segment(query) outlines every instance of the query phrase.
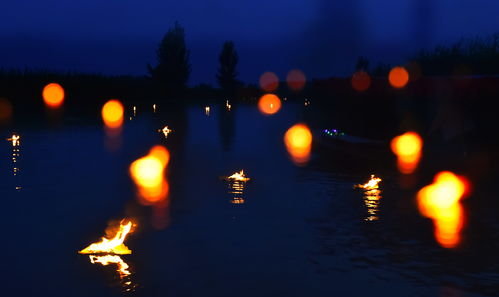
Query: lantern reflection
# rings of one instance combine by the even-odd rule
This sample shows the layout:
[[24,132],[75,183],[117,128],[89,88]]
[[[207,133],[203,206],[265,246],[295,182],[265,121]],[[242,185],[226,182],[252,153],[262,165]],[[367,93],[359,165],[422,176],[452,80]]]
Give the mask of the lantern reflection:
[[421,189],[417,195],[417,199],[420,212],[424,216],[432,219],[434,223],[434,228],[435,238],[442,247],[449,248],[456,247],[460,241],[460,232],[463,226],[464,220],[464,216],[463,209],[459,201],[467,191],[467,181],[462,177],[456,175],[450,172],[442,172],[436,175],[433,183]]
[[[16,134],[13,134],[12,137],[7,139],[7,141],[11,142],[12,146],[12,154],[13,172],[13,176],[17,176],[20,170],[18,166],[18,160],[20,156],[20,136]],[[15,189],[19,191],[22,187],[16,184]]]
[[421,155],[422,150],[423,142],[421,138],[417,133],[413,132],[408,132],[396,137],[392,140],[391,145],[391,150],[398,156],[397,164],[399,171],[405,174],[410,174],[414,172],[418,165]]
[[312,141],[312,134],[310,130],[306,125],[302,124],[296,124],[287,131],[284,136],[284,142],[286,146],[287,150],[295,164],[300,166],[305,164],[309,161],[310,157]]

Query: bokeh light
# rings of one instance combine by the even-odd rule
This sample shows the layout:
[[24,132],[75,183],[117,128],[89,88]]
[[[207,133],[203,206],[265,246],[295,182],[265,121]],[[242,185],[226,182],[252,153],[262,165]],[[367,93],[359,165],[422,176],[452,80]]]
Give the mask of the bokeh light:
[[289,88],[294,91],[299,91],[303,89],[306,83],[306,77],[302,71],[297,69],[296,69],[289,71],[288,75],[287,73],[286,81]]
[[124,108],[121,102],[117,100],[113,99],[105,103],[103,107],[101,112],[103,120],[106,126],[110,128],[119,128],[123,124]]
[[9,120],[11,118],[12,114],[12,106],[10,102],[5,98],[0,98],[0,122]]
[[399,89],[405,87],[409,81],[409,74],[407,70],[403,67],[399,66],[392,68],[389,74],[388,78],[390,83],[392,87]]
[[164,147],[158,145],[153,147],[147,156],[141,158],[133,162],[130,166],[130,174],[132,178],[137,186],[138,190],[139,201],[145,205],[151,205],[166,200],[169,192],[169,185],[164,175],[167,164],[169,163],[170,155],[169,151]]
[[421,189],[418,193],[417,197],[419,209],[422,215],[433,220],[435,228],[434,232],[437,242],[442,246],[446,248],[452,248],[457,246],[461,239],[460,233],[464,223],[464,213],[460,201],[468,190],[468,181],[463,177],[458,176],[447,170],[436,175],[433,183]]
[[61,85],[60,85],[56,83],[49,83],[49,84],[45,86],[42,92],[42,96],[46,105],[51,108],[57,108],[61,106],[63,102],[65,97],[65,93],[64,90]]
[[394,138],[391,142],[391,149],[398,159],[397,163],[399,171],[405,174],[410,174],[414,172],[418,165],[422,152],[423,141],[421,137],[417,133],[413,132],[407,132],[403,134]]
[[363,92],[367,90],[370,86],[371,84],[371,78],[367,72],[363,71],[357,71],[359,72],[355,72],[352,76],[351,82],[352,86],[355,90],[359,92]]
[[264,72],[260,77],[259,82],[261,89],[267,92],[272,92],[276,90],[278,88],[279,84],[279,79],[277,75],[275,73],[271,72]]
[[284,136],[284,142],[288,152],[291,156],[292,160],[295,164],[300,166],[305,164],[309,161],[310,157],[312,142],[312,134],[309,128],[304,124],[297,124],[288,129]]
[[258,105],[260,112],[267,115],[271,115],[276,113],[280,110],[281,106],[281,101],[278,96],[277,96],[273,94],[266,94],[260,98]]

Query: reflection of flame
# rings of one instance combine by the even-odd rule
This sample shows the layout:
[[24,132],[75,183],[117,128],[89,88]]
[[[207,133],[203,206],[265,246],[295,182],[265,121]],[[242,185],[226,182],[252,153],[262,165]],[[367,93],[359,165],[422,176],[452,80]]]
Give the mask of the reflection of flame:
[[381,194],[381,190],[379,190],[379,184],[383,179],[376,177],[372,174],[370,179],[367,183],[355,185],[354,187],[364,189],[364,202],[367,208],[368,213],[368,217],[366,217],[365,221],[373,221],[378,219],[377,212],[378,212],[379,202],[382,197]]
[[241,172],[237,172],[232,175],[226,178],[229,180],[232,180],[245,182],[251,179],[249,178],[247,178],[244,173],[244,170],[239,171]]
[[464,178],[457,176],[450,172],[441,172],[435,176],[433,184],[426,186],[419,191],[417,196],[419,209],[421,214],[432,219],[435,227],[435,236],[440,245],[446,248],[454,248],[460,241],[460,232],[463,226],[464,216],[460,200],[467,190],[467,182]]
[[294,163],[298,165],[303,165],[308,162],[310,157],[312,141],[312,134],[307,126],[303,124],[297,124],[292,127],[285,133],[284,140],[288,153],[290,154]]
[[170,132],[171,134],[172,130],[167,126],[166,125],[163,129],[157,130],[163,133],[166,139],[168,136]]
[[117,264],[117,271],[119,274],[121,279],[122,278],[131,274],[129,270],[128,271],[129,265],[118,255],[89,255],[89,258],[92,264],[98,263],[104,266],[106,266],[110,264]]
[[413,132],[408,132],[396,137],[392,140],[391,144],[391,148],[393,152],[397,155],[398,159],[398,167],[399,171],[405,174],[409,174],[413,172],[416,168],[418,164],[421,157],[421,153],[423,142],[421,138],[417,133]]
[[20,137],[19,135],[13,134],[12,137],[7,139],[7,141],[11,141],[13,147],[21,145],[20,144]]
[[208,117],[210,114],[210,108],[211,107],[207,106],[205,108],[205,113]]
[[119,230],[115,233],[114,237],[110,239],[103,237],[101,241],[90,245],[84,249],[78,252],[81,254],[96,254],[100,253],[109,254],[131,254],[132,252],[129,248],[123,244],[127,236],[130,232],[132,227],[132,222],[130,221],[126,222],[124,219],[120,223]]
[[371,176],[370,180],[366,183],[362,185],[362,184],[357,185],[354,187],[360,188],[364,188],[362,189],[369,190],[378,189],[379,187],[379,182],[383,181],[382,180],[381,178],[375,177],[375,175],[371,175]]
[[229,112],[231,109],[231,103],[230,105],[228,100],[226,100],[226,107]]
[[148,155],[133,162],[130,166],[130,174],[138,188],[139,195],[143,204],[149,204],[159,202],[165,200],[168,194],[169,186],[164,176],[164,172],[168,163],[169,163],[170,155],[168,150],[162,146],[155,146],[150,151]]
[[231,203],[236,204],[244,204],[245,202],[244,198],[243,197],[244,191],[245,181],[235,180],[233,182],[229,184],[229,193],[234,195],[234,196],[231,201]]
[[153,111],[155,114],[156,110],[156,104],[153,104]]

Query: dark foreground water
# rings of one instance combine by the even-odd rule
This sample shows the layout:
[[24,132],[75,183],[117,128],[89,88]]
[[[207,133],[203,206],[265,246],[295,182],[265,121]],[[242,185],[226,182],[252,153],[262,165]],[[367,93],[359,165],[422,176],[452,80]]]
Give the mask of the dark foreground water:
[[[22,138],[15,164],[12,160],[12,144],[5,140],[0,146],[0,184],[1,210],[2,296],[356,296],[493,296],[499,293],[499,272],[497,211],[480,205],[466,207],[468,217],[460,249],[446,250],[434,242],[432,222],[419,216],[412,191],[401,190],[399,178],[395,171],[360,163],[355,159],[335,158],[327,152],[314,152],[308,166],[298,168],[290,161],[282,140],[284,132],[302,118],[297,106],[285,106],[276,116],[262,116],[254,106],[241,106],[228,113],[212,106],[210,117],[206,116],[202,106],[150,113],[145,112],[126,122],[120,137],[109,139],[101,124],[78,122],[55,126],[35,125],[15,127]],[[168,169],[170,207],[161,214],[167,223],[164,229],[153,228],[154,210],[136,202],[134,185],[128,174],[129,164],[143,155],[155,144],[164,144],[171,151],[171,162]],[[130,267],[131,275],[120,280],[115,265],[90,264],[89,257],[76,252],[102,237],[109,221],[134,216],[140,226],[125,242],[134,254],[121,257]],[[362,192],[351,189],[354,184],[365,182],[371,172],[383,176],[382,193],[378,205],[367,207]],[[234,204],[227,183],[219,178],[243,169],[252,180],[245,185],[242,196],[244,203]],[[167,124],[174,130],[167,140],[157,130]],[[15,128],[2,129],[2,138],[9,138]],[[374,207],[375,220],[365,220],[374,215],[368,211]]]

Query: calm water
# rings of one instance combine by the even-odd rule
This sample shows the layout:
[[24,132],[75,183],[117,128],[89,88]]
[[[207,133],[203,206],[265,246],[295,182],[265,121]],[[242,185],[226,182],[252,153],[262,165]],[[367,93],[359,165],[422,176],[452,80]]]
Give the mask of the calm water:
[[[201,106],[168,110],[160,109],[157,114],[141,112],[131,120],[127,120],[120,136],[110,139],[99,123],[78,123],[53,126],[35,125],[15,129],[21,136],[21,145],[13,163],[11,142],[5,141],[0,145],[0,195],[2,199],[2,275],[4,296],[111,296],[120,295],[155,296],[493,296],[499,292],[498,222],[495,211],[476,205],[465,209],[470,213],[461,248],[454,250],[442,249],[434,240],[432,222],[419,216],[413,192],[400,189],[398,175],[377,165],[360,164],[354,159],[335,158],[315,150],[308,166],[296,167],[288,156],[281,137],[288,128],[303,118],[298,106],[286,105],[277,115],[262,116],[254,106],[239,106],[228,113],[212,106],[209,118]],[[170,207],[161,214],[168,226],[161,229],[153,228],[154,209],[136,203],[135,188],[128,174],[129,164],[143,155],[155,144],[164,144],[172,152],[168,171]],[[130,267],[131,275],[120,280],[114,265],[104,266],[90,263],[89,257],[76,252],[102,237],[109,221],[135,217],[140,227],[125,242],[134,254],[121,257]],[[362,192],[351,189],[353,185],[365,182],[371,171],[384,177],[380,201],[367,207]],[[243,168],[252,180],[244,185],[241,204],[231,203],[235,196],[221,177],[229,175]],[[166,139],[157,130],[168,124],[175,131]],[[9,138],[14,129],[2,129],[2,138]]]

